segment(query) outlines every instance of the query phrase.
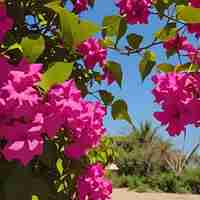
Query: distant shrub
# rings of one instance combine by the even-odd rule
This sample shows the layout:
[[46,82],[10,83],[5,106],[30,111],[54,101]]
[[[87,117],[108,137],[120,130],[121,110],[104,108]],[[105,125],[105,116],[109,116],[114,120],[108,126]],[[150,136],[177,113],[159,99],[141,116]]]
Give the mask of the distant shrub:
[[190,168],[190,169],[185,170],[181,177],[182,181],[183,179],[184,184],[188,186],[189,187],[190,187],[191,192],[195,194],[200,194],[200,168],[193,168],[195,169]]

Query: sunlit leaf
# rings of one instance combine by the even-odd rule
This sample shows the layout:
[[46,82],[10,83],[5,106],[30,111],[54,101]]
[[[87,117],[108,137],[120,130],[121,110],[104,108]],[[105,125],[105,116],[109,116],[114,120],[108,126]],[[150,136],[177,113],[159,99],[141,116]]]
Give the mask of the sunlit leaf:
[[45,48],[45,41],[43,37],[44,36],[38,35],[31,35],[24,37],[21,42],[21,48],[22,46],[24,56],[32,63],[36,61],[43,52]]
[[125,101],[123,100],[119,100],[115,101],[112,105],[112,116],[114,120],[124,120],[128,122],[129,124],[133,125],[133,124],[128,112],[128,107]]
[[140,62],[139,69],[142,80],[144,80],[151,72],[151,71],[155,65],[156,63],[156,55],[152,52],[148,50],[144,53],[144,55],[141,61]]
[[54,62],[49,69],[43,74],[41,82],[39,84],[40,87],[46,91],[55,84],[59,83],[63,83],[65,80],[69,80],[68,79],[71,74],[73,67],[73,63],[61,62]]
[[200,23],[200,8],[195,8],[190,6],[186,6],[180,5],[182,6],[177,6],[177,17],[178,19],[188,23],[194,24],[192,23]]

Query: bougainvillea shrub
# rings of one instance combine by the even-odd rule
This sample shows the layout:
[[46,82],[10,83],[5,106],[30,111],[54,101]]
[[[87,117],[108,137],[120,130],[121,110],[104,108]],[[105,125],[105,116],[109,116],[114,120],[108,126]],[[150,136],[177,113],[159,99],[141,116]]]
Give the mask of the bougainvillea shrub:
[[[199,49],[194,40],[199,40],[200,6],[199,1],[195,0],[188,1],[182,0],[113,0],[115,15],[103,16],[103,21],[101,26],[82,18],[82,12],[86,13],[95,6],[95,0],[16,0],[1,0],[0,5],[0,173],[0,199],[5,200],[17,199],[26,200],[62,200],[66,199],[79,200],[106,200],[111,199],[112,183],[105,178],[106,172],[105,167],[115,159],[116,154],[110,146],[111,141],[104,138],[106,131],[104,124],[105,116],[111,112],[113,120],[126,120],[134,129],[134,125],[130,117],[126,102],[108,91],[111,84],[121,88],[123,83],[123,72],[120,64],[115,60],[110,60],[110,51],[127,56],[134,54],[142,56],[139,68],[142,80],[154,69],[153,82],[155,86],[152,92],[155,98],[155,102],[160,106],[161,110],[154,113],[155,118],[163,125],[171,136],[176,136],[185,132],[188,125],[200,126],[200,118],[198,110],[200,104],[200,79],[199,70],[200,58]],[[151,24],[152,16],[155,16],[166,25],[160,30],[155,30],[154,40],[149,44],[143,45],[143,36],[130,31],[129,27]],[[167,58],[174,56],[177,63],[158,63],[152,47],[163,48]],[[102,83],[108,87],[102,89]],[[124,37],[123,43],[118,42]]]

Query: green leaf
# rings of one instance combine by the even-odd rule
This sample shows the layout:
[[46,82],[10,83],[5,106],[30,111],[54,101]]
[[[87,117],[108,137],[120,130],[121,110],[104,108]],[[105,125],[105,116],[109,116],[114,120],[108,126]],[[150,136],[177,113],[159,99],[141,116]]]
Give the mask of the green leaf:
[[104,164],[108,163],[106,162],[108,161],[106,152],[101,151],[103,152],[98,152],[96,156],[97,161],[102,163]]
[[132,33],[128,35],[127,38],[128,44],[134,49],[140,48],[139,47],[140,45],[143,40],[143,36],[133,33]]
[[61,183],[58,188],[57,191],[58,193],[64,191],[65,188],[63,183]]
[[188,0],[175,0],[177,6],[178,5],[187,5],[188,4]]
[[115,45],[112,39],[107,37],[103,40],[101,40],[101,44],[104,48],[113,47],[114,49],[114,45]]
[[114,98],[112,94],[112,93],[109,92],[105,90],[100,90],[99,93],[101,98],[105,105],[109,105],[113,103],[112,102]]
[[144,55],[141,61],[140,60],[139,68],[140,74],[143,81],[144,81],[144,79],[148,76],[155,65],[156,63],[156,55],[152,52],[148,50],[144,53]]
[[43,37],[44,36],[38,35],[33,35],[33,34],[23,38],[20,45],[22,46],[24,56],[31,62],[34,63],[39,57],[43,52],[45,48],[45,41]]
[[127,24],[124,18],[123,17],[114,15],[115,16],[105,16],[103,22],[103,34],[105,34],[107,36],[115,36],[116,38],[116,43],[123,37],[127,30]]
[[175,48],[167,51],[166,50],[166,55],[168,59],[172,56],[174,56],[177,52],[177,50]]
[[75,46],[79,44],[85,40],[89,38],[95,34],[96,33],[100,31],[100,30],[99,26],[89,21],[81,21],[76,30],[75,44],[74,44]]
[[121,69],[121,65],[119,63],[112,61],[108,61],[106,66],[109,72],[111,72],[111,73],[113,77],[117,82],[120,87],[121,87],[122,83],[123,75],[123,73]]
[[36,195],[32,195],[32,200],[40,200],[38,196]]
[[177,19],[180,20],[184,21],[184,22],[193,24],[194,23],[200,23],[200,8],[195,8],[190,6],[186,6],[180,5],[182,6],[177,6]]
[[163,63],[158,65],[157,64],[157,68],[162,72],[167,72],[165,73],[169,72],[173,72],[175,68],[173,65],[165,63]]
[[186,64],[177,65],[175,68],[175,72],[197,72],[199,69],[199,65],[194,64],[190,63],[184,63]]
[[60,175],[62,176],[64,170],[63,165],[63,160],[59,158],[56,163],[56,166]]
[[12,45],[8,47],[7,51],[8,51],[15,49],[19,49],[22,53],[23,51],[22,46],[20,44],[16,43],[14,44],[12,44]]
[[49,88],[58,83],[62,83],[69,78],[72,72],[73,67],[73,63],[61,62],[54,62],[51,67],[44,73],[41,82],[39,84],[40,87],[46,91],[48,91]]
[[177,32],[176,23],[168,23],[166,26],[157,32],[155,34],[156,39],[158,39],[162,41],[164,41],[168,40],[173,37],[176,36]]
[[112,118],[115,120],[124,120],[126,121],[133,126],[133,124],[128,112],[128,107],[125,101],[123,100],[119,100],[115,101],[112,105]]
[[63,38],[64,42],[65,45],[69,47],[74,47],[95,34],[100,31],[99,26],[91,22],[87,21],[80,21],[79,17],[73,13],[72,12],[68,12],[65,8],[62,7],[58,4],[53,2],[53,3],[46,4],[45,6],[53,10],[58,14],[60,21],[61,37]]
[[160,18],[162,18],[165,11],[165,9],[166,11],[173,2],[174,4],[174,0],[156,0],[156,3],[155,1],[154,5],[158,13]]
[[186,64],[176,65],[175,70],[175,72],[187,72],[189,68],[191,65],[191,63],[184,63]]
[[40,27],[41,26],[47,25],[48,22],[47,21],[43,15],[42,14],[38,14],[37,16],[39,23]]

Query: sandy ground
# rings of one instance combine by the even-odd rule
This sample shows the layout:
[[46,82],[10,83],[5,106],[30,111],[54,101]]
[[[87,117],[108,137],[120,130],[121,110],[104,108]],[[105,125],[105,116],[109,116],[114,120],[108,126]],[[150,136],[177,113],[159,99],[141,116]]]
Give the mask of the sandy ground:
[[193,195],[185,194],[181,195],[175,194],[155,193],[137,193],[130,191],[130,192],[125,189],[115,189],[113,193],[112,200],[200,200],[200,195]]

